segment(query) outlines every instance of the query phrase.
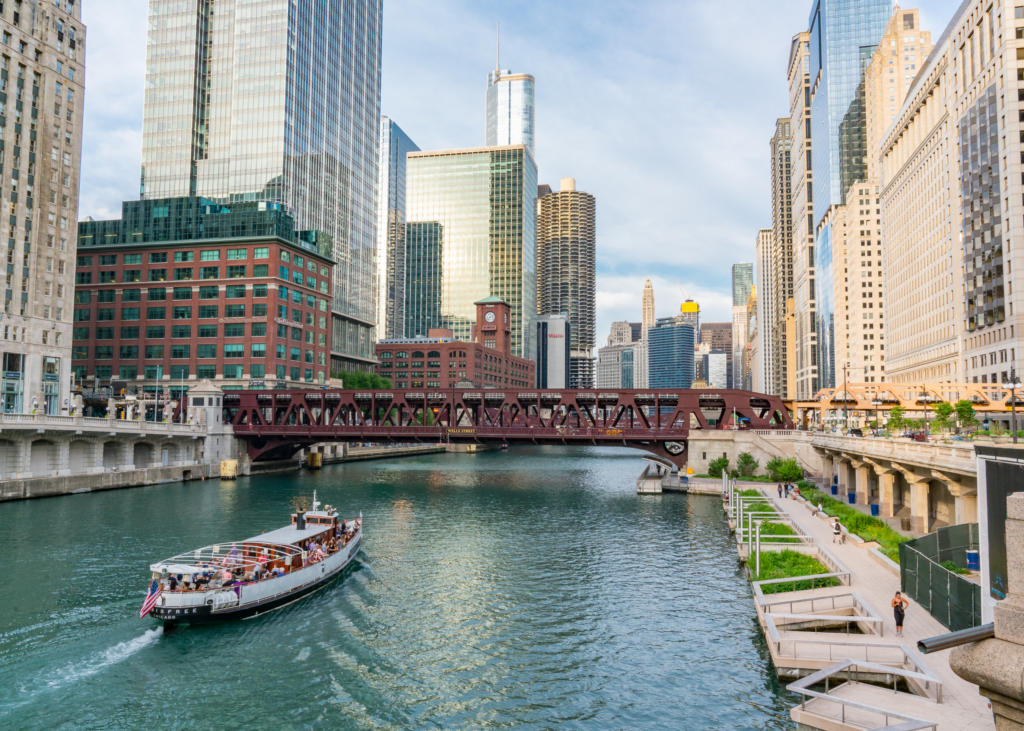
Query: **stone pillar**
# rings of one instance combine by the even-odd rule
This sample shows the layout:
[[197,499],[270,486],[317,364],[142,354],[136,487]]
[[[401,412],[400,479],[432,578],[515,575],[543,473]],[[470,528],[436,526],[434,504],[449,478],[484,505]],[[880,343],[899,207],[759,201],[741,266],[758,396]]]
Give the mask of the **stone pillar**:
[[826,487],[829,487],[829,492],[832,482],[835,469],[835,464],[833,456],[829,454],[825,454],[821,456],[822,466],[822,470]]
[[850,464],[847,459],[840,457],[838,460],[838,496],[845,501],[845,494],[847,493],[849,484],[849,468]]
[[11,470],[11,477],[16,479],[19,478],[26,478],[32,476],[30,471],[31,439],[19,438],[12,441],[13,447],[8,457],[12,459]]
[[915,481],[910,483],[911,493],[911,531],[918,533],[927,533],[930,524],[929,505],[929,483],[926,481]]
[[60,440],[55,443],[57,453],[56,476],[65,476],[71,474],[70,465],[70,441],[66,440]]
[[995,638],[954,648],[950,656],[950,666],[957,675],[979,686],[979,693],[992,701],[997,731],[1024,731],[1024,614],[1024,492],[1009,495],[1007,502],[1006,547],[1008,566],[1008,597],[997,603],[994,614]]
[[892,470],[876,467],[875,469],[879,485],[879,508],[880,516],[885,517],[895,517],[895,475]]
[[103,442],[98,440],[88,442],[87,453],[87,473],[95,474],[104,472],[103,461]]
[[860,505],[868,505],[870,502],[869,465],[859,462],[854,464],[856,471],[855,475],[856,481],[855,480],[856,503]]
[[135,469],[134,460],[134,446],[132,442],[124,441],[119,441],[117,444],[117,466],[120,471],[126,471]]

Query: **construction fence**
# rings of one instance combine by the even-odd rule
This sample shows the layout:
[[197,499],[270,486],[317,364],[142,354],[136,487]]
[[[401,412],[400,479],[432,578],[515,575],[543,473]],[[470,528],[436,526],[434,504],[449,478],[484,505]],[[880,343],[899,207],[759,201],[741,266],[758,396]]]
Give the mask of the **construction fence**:
[[966,551],[979,549],[979,524],[964,524],[940,529],[926,536],[900,544],[901,591],[953,632],[981,625],[981,586],[958,574],[940,565],[947,560],[962,568],[967,566]]

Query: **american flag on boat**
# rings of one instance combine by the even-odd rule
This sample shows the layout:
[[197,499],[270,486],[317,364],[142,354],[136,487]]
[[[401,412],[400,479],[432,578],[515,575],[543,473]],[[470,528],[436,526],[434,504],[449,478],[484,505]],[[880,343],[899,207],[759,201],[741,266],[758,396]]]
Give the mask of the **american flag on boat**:
[[157,601],[161,595],[162,591],[157,580],[155,580],[150,584],[149,592],[140,611],[140,619],[145,617],[155,606]]

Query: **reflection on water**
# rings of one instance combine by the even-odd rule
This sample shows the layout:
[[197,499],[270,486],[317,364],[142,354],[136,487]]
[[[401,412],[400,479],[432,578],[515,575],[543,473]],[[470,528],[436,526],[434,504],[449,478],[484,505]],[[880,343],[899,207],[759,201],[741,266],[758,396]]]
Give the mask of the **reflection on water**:
[[[703,496],[635,496],[635,479],[643,467],[638,453],[626,450],[526,448],[472,455],[440,455],[330,467],[314,472],[161,486],[0,505],[0,555],[5,556],[0,601],[0,728],[132,729],[144,725],[196,729],[387,729],[574,728],[587,729],[788,729],[790,700],[774,678],[717,499]],[[321,501],[365,517],[364,549],[354,568],[332,587],[283,610],[249,621],[161,633],[156,622],[137,620],[150,563],[211,542],[242,538],[286,524],[294,498],[310,498],[315,488]]]

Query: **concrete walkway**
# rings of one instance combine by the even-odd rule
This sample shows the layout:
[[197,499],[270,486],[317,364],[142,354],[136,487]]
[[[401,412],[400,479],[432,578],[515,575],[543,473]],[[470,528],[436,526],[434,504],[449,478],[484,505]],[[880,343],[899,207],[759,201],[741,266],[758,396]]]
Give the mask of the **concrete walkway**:
[[[903,638],[896,637],[891,599],[900,588],[900,579],[870,555],[868,548],[860,548],[851,541],[844,545],[833,544],[831,528],[827,520],[812,517],[808,504],[796,499],[779,499],[774,486],[757,485],[763,493],[809,535],[828,548],[853,574],[851,588],[885,620],[884,640],[916,647],[918,640],[950,632],[917,604],[909,600]],[[960,678],[949,667],[950,650],[923,656],[924,662],[943,683],[943,701],[941,705],[930,704],[932,712],[918,717],[939,722],[939,731],[954,731],[995,728],[987,700],[979,695],[978,687]],[[878,693],[868,685],[860,689],[855,686],[843,695],[847,697],[864,692],[866,702],[871,702]],[[914,712],[927,712],[929,703],[911,703]]]

